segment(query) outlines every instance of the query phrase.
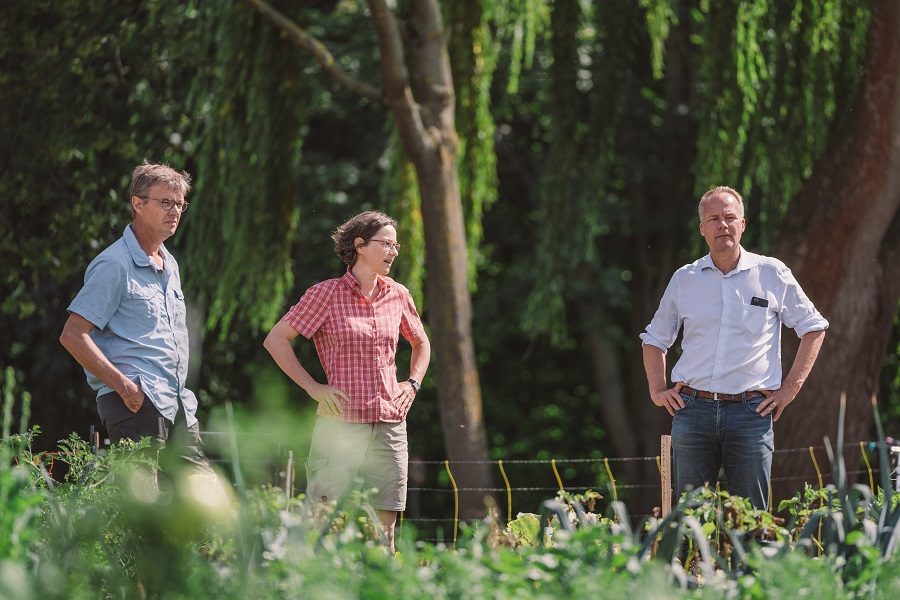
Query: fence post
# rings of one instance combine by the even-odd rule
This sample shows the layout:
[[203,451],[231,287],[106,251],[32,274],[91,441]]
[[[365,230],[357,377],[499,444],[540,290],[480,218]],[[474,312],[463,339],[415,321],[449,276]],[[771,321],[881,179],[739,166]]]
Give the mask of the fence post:
[[900,492],[900,445],[893,445],[890,449],[895,458],[896,462],[896,467],[893,472],[894,478],[894,485],[896,491]]
[[286,498],[289,499],[293,497],[294,452],[289,449],[285,471],[284,489]]
[[664,518],[671,512],[672,506],[672,491],[671,468],[671,435],[661,435],[660,455],[661,459],[660,471],[661,489],[661,505],[662,517]]

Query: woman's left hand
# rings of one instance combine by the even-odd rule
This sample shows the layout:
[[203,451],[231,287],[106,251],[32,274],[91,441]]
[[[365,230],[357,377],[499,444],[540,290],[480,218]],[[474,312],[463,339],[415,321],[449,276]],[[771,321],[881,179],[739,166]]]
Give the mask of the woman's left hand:
[[401,413],[406,414],[409,410],[416,396],[416,391],[413,386],[409,381],[406,381],[398,383],[401,393],[394,399]]

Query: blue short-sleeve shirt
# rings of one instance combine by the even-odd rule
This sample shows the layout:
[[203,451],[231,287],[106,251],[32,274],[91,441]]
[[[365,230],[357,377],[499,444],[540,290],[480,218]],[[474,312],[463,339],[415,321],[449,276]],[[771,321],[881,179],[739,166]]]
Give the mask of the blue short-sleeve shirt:
[[[81,316],[96,326],[90,336],[106,357],[127,377],[137,383],[163,416],[174,423],[180,402],[183,407],[188,427],[196,423],[197,398],[185,385],[189,360],[188,332],[186,324],[186,309],[177,262],[164,246],[159,247],[165,263],[162,268],[156,267],[140,246],[129,224],[122,237],[99,254],[88,266],[83,287],[66,310]],[[90,372],[85,371],[89,385],[101,395],[114,391]]]

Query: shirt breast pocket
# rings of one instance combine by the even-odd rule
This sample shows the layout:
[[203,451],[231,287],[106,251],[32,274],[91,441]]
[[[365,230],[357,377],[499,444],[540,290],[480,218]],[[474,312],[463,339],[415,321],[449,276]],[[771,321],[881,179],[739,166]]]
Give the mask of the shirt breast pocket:
[[351,348],[364,347],[370,350],[370,345],[375,337],[375,323],[374,318],[365,316],[345,315],[331,321],[333,333],[344,347]]
[[767,329],[770,316],[768,308],[754,305],[745,305],[743,308],[743,317],[742,321],[744,328],[753,333],[761,333]]
[[136,285],[130,290],[131,310],[132,316],[139,322],[151,325],[155,325],[165,314],[165,304],[161,289],[151,285],[147,286]]

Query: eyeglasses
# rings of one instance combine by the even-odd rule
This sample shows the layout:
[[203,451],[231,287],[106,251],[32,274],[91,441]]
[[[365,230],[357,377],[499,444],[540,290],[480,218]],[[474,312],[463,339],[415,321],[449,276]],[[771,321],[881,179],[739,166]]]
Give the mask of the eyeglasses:
[[169,198],[155,198],[147,196],[138,196],[138,197],[146,200],[151,199],[160,203],[163,209],[167,212],[171,211],[173,208],[177,208],[178,212],[182,213],[186,211],[189,205],[188,201],[177,202]]
[[387,251],[393,249],[394,251],[399,253],[402,244],[398,243],[387,240],[373,239],[375,238],[369,240],[369,242],[380,242],[382,245],[384,250]]

